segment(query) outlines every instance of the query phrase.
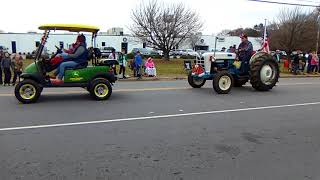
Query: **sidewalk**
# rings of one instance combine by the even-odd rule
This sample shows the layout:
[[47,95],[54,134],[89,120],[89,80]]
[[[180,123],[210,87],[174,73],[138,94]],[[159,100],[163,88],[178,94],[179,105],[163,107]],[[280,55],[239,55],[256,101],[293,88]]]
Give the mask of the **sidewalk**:
[[[152,77],[142,77],[142,79],[141,80],[137,80],[137,78],[133,77],[132,77],[125,79],[119,79],[119,81],[166,81],[182,80],[186,80],[187,78],[187,76],[185,75],[179,75],[175,76],[169,77],[164,76]],[[320,74],[314,74],[296,75],[290,74],[284,73],[286,74],[280,74],[280,78],[306,78],[311,77],[316,78],[320,78]]]

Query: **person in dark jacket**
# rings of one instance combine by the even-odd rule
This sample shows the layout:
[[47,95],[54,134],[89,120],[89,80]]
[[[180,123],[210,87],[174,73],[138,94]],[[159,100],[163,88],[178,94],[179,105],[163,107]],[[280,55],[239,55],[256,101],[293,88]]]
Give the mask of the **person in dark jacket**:
[[293,54],[292,69],[293,72],[292,73],[296,75],[298,74],[299,66],[299,60],[300,62],[299,53],[297,52],[293,52],[292,56]]
[[135,64],[136,73],[139,81],[141,78],[141,73],[142,59],[140,52],[141,51],[137,51],[137,53],[134,60]]
[[251,57],[253,53],[253,46],[251,42],[247,40],[249,39],[248,38],[246,34],[243,34],[239,37],[241,38],[241,42],[238,48],[238,52],[239,60],[241,61],[241,65],[240,70],[242,74],[247,74],[245,73],[249,72],[249,62]]
[[82,34],[77,37],[77,41],[76,43],[80,45],[73,51],[74,52],[69,54],[67,53],[62,53],[61,56],[63,57],[64,61],[59,66],[57,70],[57,77],[55,81],[51,81],[54,83],[58,84],[63,83],[62,79],[63,79],[66,67],[67,68],[71,68],[75,67],[80,64],[87,63],[88,53],[86,46],[86,40],[84,35]]
[[308,55],[307,60],[308,65],[307,66],[307,73],[310,73],[311,71],[311,64],[312,56],[312,52],[310,51]]
[[4,59],[4,54],[2,50],[0,52],[0,85],[4,84],[3,83],[2,72],[2,68],[1,64],[3,57]]
[[4,78],[4,86],[8,85],[8,86],[10,85],[11,75],[11,63],[12,63],[10,58],[10,54],[6,52],[4,55],[4,58],[2,58],[1,65],[3,69],[5,77]]
[[[318,73],[320,73],[320,59],[318,62]],[[319,54],[316,54],[318,58],[319,60]]]

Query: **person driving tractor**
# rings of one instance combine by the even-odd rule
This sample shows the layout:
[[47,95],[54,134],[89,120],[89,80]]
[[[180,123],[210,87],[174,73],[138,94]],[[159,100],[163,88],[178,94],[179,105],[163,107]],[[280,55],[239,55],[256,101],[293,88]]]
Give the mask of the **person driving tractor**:
[[241,34],[240,39],[241,37],[241,43],[239,44],[238,51],[238,55],[240,62],[241,60],[241,65],[240,70],[242,74],[243,74],[249,71],[249,62],[252,55],[254,51],[253,52],[253,47],[252,43],[248,40],[248,36],[245,34]]
[[61,61],[56,73],[57,75],[56,79],[52,79],[51,81],[56,84],[63,83],[63,78],[65,71],[66,68],[73,68],[79,65],[87,62],[88,54],[88,52],[86,46],[86,40],[85,36],[82,34],[78,36],[76,41],[73,45],[69,50],[62,52],[64,53],[59,54],[54,58],[52,60],[53,63],[57,63],[56,60],[61,60]]

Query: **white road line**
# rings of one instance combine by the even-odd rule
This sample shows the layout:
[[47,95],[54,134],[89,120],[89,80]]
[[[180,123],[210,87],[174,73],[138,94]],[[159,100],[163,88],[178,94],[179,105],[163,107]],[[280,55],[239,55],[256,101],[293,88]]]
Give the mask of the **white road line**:
[[42,125],[26,126],[18,127],[0,128],[0,132],[3,131],[9,131],[20,130],[31,129],[50,128],[57,127],[72,126],[83,125],[96,124],[107,123],[116,122],[129,121],[146,120],[150,119],[171,118],[176,117],[193,116],[197,115],[214,114],[222,113],[235,112],[239,112],[248,111],[259,110],[272,109],[279,108],[294,107],[305,106],[316,105],[320,105],[320,102],[311,102],[309,103],[292,104],[284,105],[266,106],[251,108],[234,109],[224,110],[213,111],[199,112],[190,113],[176,114],[166,115],[150,116],[144,117],[126,118],[120,119],[102,120],[94,121],[78,122],[70,123],[54,124]]

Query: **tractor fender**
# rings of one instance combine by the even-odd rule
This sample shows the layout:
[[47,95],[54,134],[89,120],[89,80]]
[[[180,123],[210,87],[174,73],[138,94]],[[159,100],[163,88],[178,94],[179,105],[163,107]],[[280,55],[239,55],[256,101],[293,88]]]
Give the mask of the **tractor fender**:
[[20,78],[27,79],[31,79],[40,84],[41,84],[46,80],[38,73],[22,73],[20,76]]
[[251,58],[249,62],[250,65],[255,62],[258,57],[265,56],[265,59],[274,59],[275,60],[272,55],[265,52],[258,52],[254,54]]

